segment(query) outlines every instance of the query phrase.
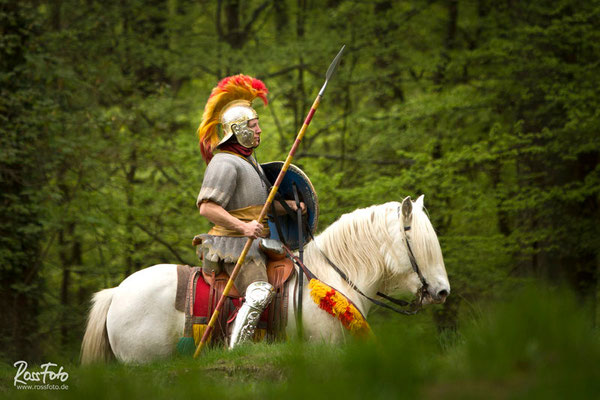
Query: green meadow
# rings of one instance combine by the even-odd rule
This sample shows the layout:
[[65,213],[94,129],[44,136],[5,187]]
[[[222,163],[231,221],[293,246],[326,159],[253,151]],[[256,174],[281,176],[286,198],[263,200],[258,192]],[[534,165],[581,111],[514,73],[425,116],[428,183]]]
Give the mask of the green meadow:
[[[256,344],[244,346],[233,351],[215,348],[207,350],[196,360],[183,356],[146,365],[124,365],[115,363],[80,368],[74,360],[54,361],[69,373],[68,390],[18,390],[13,384],[16,368],[2,363],[0,386],[0,398],[127,399],[163,399],[186,398],[233,399],[352,399],[439,398],[468,399],[595,398],[600,391],[600,338],[590,319],[586,308],[577,303],[568,292],[555,289],[528,288],[520,290],[506,298],[472,308],[461,315],[457,330],[438,332],[431,320],[430,311],[414,317],[395,316],[376,309],[372,323],[377,338],[368,342],[351,341],[341,346],[300,343]],[[29,366],[30,371],[39,370],[39,366]]]

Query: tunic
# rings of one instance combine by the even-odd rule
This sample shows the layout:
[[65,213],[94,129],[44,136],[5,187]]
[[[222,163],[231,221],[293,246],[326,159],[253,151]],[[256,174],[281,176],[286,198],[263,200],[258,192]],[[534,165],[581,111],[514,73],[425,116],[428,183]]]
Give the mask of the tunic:
[[[198,208],[203,201],[210,201],[219,205],[229,212],[250,206],[264,205],[267,199],[267,187],[251,164],[241,157],[230,153],[221,152],[216,154],[206,168],[202,185],[197,200]],[[223,265],[230,274],[248,239],[247,237],[216,236],[208,234],[203,234],[198,250],[209,264],[219,263],[219,265]],[[254,241],[245,259],[235,284],[239,292],[243,294],[247,285],[258,280],[266,280],[266,258],[258,247],[258,241]],[[251,156],[250,160],[260,167]]]

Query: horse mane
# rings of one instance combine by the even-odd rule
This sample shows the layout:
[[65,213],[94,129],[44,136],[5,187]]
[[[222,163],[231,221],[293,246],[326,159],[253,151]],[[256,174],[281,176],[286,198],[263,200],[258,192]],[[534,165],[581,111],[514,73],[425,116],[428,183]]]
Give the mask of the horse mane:
[[[324,252],[330,260],[338,266],[348,277],[352,282],[363,282],[369,286],[377,283],[386,273],[386,260],[381,254],[381,248],[390,246],[393,242],[393,238],[389,233],[388,226],[388,216],[392,210],[397,217],[399,203],[393,202],[361,209],[343,215],[316,238],[318,248]],[[310,265],[318,277],[325,275],[333,268],[327,263],[317,262]],[[307,249],[314,244],[312,242],[308,244]]]
[[[408,258],[404,260],[409,269],[403,269],[396,249],[404,245],[404,235],[399,202],[390,202],[361,209],[343,215],[316,237],[317,247],[354,282],[360,282],[367,286],[384,284],[383,290],[392,290],[401,286],[402,281],[411,270]],[[442,253],[435,231],[421,205],[415,202],[413,208],[410,236],[412,249],[421,269],[430,263],[443,263]],[[307,264],[313,271],[317,277],[328,275],[333,268],[326,262],[317,262],[307,259]],[[315,257],[321,257],[318,250],[313,253]],[[307,250],[316,244],[312,242],[307,245]]]

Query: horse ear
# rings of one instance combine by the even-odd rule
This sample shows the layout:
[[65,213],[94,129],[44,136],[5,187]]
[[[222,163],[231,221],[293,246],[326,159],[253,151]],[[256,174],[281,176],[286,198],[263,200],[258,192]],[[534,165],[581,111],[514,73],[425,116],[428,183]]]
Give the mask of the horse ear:
[[418,207],[423,208],[424,206],[424,194],[422,194],[422,195],[418,197],[419,198],[415,201],[415,205],[420,206]]
[[412,202],[410,196],[407,196],[402,202],[402,211],[403,217],[405,222],[408,222],[410,220],[412,212]]

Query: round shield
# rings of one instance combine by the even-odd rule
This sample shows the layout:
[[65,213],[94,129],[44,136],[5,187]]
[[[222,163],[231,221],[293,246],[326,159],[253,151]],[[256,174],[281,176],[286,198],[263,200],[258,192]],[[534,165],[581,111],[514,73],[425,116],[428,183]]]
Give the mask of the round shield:
[[[307,210],[306,215],[303,215],[303,244],[310,242],[309,228],[312,234],[316,233],[319,211],[317,194],[311,182],[305,173],[301,169],[291,163],[277,192],[287,200],[294,200],[294,186],[296,186],[300,201],[305,203]],[[299,231],[296,214],[292,216],[287,213],[276,217],[270,216],[268,222],[271,233],[271,238],[280,240],[291,249],[295,250],[299,248]],[[274,183],[285,162],[279,161],[262,164],[260,164],[269,182]],[[278,218],[276,222],[274,218]]]

